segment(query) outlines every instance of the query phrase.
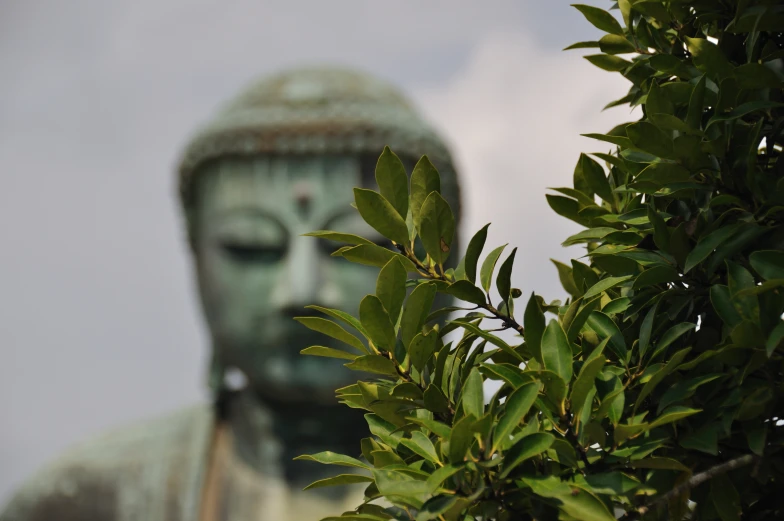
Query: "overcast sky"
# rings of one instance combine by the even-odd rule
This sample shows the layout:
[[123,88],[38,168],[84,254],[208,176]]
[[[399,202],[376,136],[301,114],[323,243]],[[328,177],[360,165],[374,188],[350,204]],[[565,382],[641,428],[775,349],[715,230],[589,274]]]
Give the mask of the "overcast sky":
[[466,213],[464,236],[492,221],[489,247],[505,241],[519,247],[514,285],[554,298],[564,295],[548,257],[566,259],[580,251],[567,251],[558,244],[577,228],[550,211],[545,200],[546,186],[568,186],[579,151],[606,151],[601,144],[579,137],[580,133],[605,131],[630,117],[626,108],[600,113],[603,104],[624,94],[628,86],[622,78],[595,69],[578,55],[559,51],[574,41],[593,39],[598,33],[564,0],[456,1],[333,1],[75,0],[0,0],[0,410],[0,502],[39,466],[76,441],[107,428],[203,400],[206,341],[191,282],[190,266],[176,203],[173,166],[186,137],[224,101],[254,77],[293,65],[330,63],[360,67],[395,82],[406,91],[451,144],[463,175]]

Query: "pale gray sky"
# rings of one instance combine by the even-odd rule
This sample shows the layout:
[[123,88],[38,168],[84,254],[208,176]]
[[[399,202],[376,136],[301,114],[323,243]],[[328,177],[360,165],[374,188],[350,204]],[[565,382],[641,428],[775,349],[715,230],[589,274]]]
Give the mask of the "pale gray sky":
[[628,84],[618,76],[598,71],[575,54],[561,53],[560,48],[598,34],[565,0],[391,2],[359,0],[308,1],[104,0],[0,0],[0,244],[0,502],[35,469],[77,440],[104,429],[204,399],[203,377],[207,345],[194,297],[189,264],[177,209],[172,168],[187,134],[251,78],[287,66],[324,62],[362,67],[402,86],[453,145],[465,181],[466,236],[492,220],[491,245],[507,242],[519,247],[515,286],[554,297],[563,295],[549,257],[568,259],[571,253],[558,244],[577,227],[554,215],[545,204],[545,187],[568,185],[580,151],[601,151],[607,148],[578,136],[581,132],[600,132],[630,117],[626,108],[600,113],[601,105],[624,94]]

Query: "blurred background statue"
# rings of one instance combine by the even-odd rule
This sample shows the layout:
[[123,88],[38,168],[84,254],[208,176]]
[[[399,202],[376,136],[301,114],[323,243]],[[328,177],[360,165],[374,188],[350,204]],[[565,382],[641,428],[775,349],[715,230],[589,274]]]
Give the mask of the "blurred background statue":
[[311,303],[354,312],[363,295],[375,292],[376,269],[361,267],[329,254],[341,245],[302,236],[312,230],[333,229],[375,237],[351,207],[353,186],[374,186],[374,164],[384,145],[389,145],[411,169],[418,156],[426,153],[440,170],[444,195],[459,216],[459,192],[455,170],[445,145],[392,85],[363,74],[343,69],[300,69],[265,78],[240,94],[189,142],[178,169],[180,193],[204,313],[212,338],[213,354],[209,380],[215,401],[104,435],[77,447],[34,477],[13,498],[0,517],[1,521],[79,521],[312,520],[354,508],[361,499],[362,489],[301,492],[309,482],[334,474],[331,468],[291,459],[297,455],[327,450],[355,454],[368,429],[361,415],[336,401],[334,390],[355,380],[339,361],[298,355],[308,345],[330,345],[327,337],[312,332],[292,319],[310,313],[303,307]]

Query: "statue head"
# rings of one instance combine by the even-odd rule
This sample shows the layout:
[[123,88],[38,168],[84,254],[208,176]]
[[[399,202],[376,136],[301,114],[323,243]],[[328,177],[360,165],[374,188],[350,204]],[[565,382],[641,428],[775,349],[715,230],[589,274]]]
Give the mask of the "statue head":
[[367,226],[351,206],[353,186],[374,186],[375,161],[385,145],[389,145],[411,169],[418,158],[426,153],[442,174],[442,192],[459,216],[459,194],[455,170],[445,145],[394,86],[356,71],[337,69],[298,69],[263,78],[238,95],[189,141],[179,167],[180,194],[195,264],[202,306],[213,341],[213,390],[222,384],[224,371],[233,368],[243,373],[252,387],[268,400],[334,402],[334,390],[357,379],[337,360],[299,355],[300,350],[311,345],[330,345],[328,337],[314,333],[291,318],[311,314],[304,306],[313,304],[355,312],[362,297],[375,291],[377,269],[354,264],[330,254],[341,245],[302,235],[322,228],[349,232],[385,242],[381,236]]

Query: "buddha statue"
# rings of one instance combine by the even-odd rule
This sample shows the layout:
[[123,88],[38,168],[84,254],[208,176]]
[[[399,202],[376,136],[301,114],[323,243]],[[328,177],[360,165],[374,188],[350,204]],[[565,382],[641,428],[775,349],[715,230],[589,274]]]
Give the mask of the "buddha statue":
[[179,191],[203,310],[213,345],[209,380],[214,401],[114,431],[80,445],[34,476],[12,499],[0,516],[0,521],[309,521],[351,510],[361,503],[363,488],[301,490],[308,483],[334,474],[335,468],[292,459],[297,455],[327,450],[358,455],[360,438],[369,435],[361,413],[336,402],[334,390],[358,379],[337,360],[299,355],[309,345],[329,345],[329,340],[292,319],[314,313],[304,307],[312,303],[355,313],[362,296],[374,292],[377,270],[329,255],[341,245],[302,235],[313,230],[333,229],[362,235],[383,242],[350,205],[354,186],[374,186],[375,161],[386,144],[411,168],[418,157],[426,153],[442,173],[442,191],[457,215],[460,207],[457,179],[447,148],[396,89],[385,82],[349,69],[296,69],[265,78],[243,91],[194,136],[186,147],[178,169]]

